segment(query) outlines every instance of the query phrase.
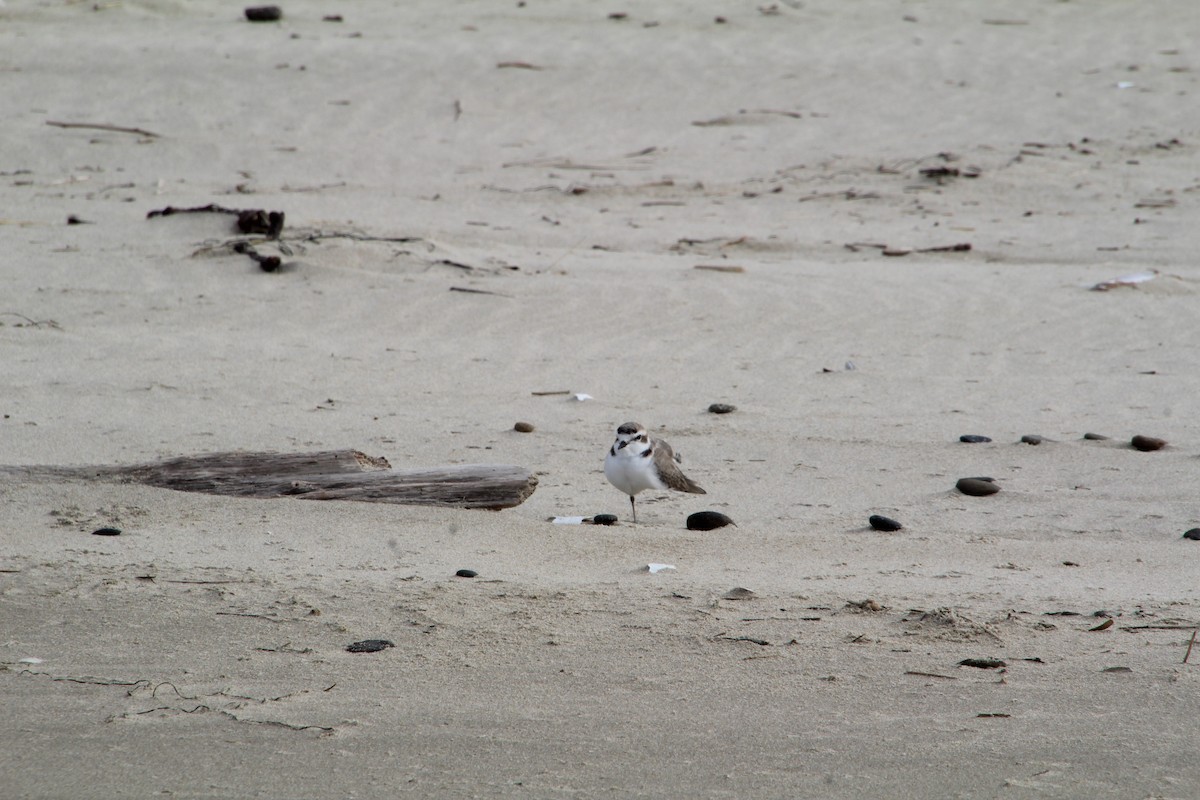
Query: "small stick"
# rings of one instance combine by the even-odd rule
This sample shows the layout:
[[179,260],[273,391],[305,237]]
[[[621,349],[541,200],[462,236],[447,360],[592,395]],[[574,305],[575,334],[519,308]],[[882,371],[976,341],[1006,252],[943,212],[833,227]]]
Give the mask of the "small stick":
[[930,247],[926,248],[920,248],[915,252],[924,253],[955,252],[967,252],[972,250],[972,246],[969,242],[951,245]]
[[919,671],[910,671],[905,672],[906,675],[935,678],[950,680],[956,680],[956,676],[951,676]]
[[116,132],[128,133],[145,136],[153,138],[160,138],[159,134],[144,129],[103,124],[81,123],[54,121],[46,121],[46,124],[62,128],[71,128],[92,129]]
[[563,390],[559,391],[537,391],[531,392],[532,396],[544,396],[567,395],[572,393],[568,390]]
[[1187,664],[1194,645],[1196,640],[1198,631],[1200,631],[1200,627],[1193,629],[1193,631],[1182,663]]
[[0,316],[14,316],[24,320],[27,325],[34,327],[46,326],[58,329],[61,329],[58,323],[53,320],[46,320],[38,321],[17,312],[0,312]]
[[466,293],[489,295],[504,297],[512,297],[512,295],[504,294],[499,292],[455,286],[451,286],[449,291],[454,291]]
[[714,265],[700,264],[693,267],[697,270],[704,270],[731,273],[745,273],[745,267],[734,265]]
[[1150,630],[1187,630],[1194,626],[1182,625],[1152,624],[1143,625],[1123,626],[1120,629],[1124,631]]

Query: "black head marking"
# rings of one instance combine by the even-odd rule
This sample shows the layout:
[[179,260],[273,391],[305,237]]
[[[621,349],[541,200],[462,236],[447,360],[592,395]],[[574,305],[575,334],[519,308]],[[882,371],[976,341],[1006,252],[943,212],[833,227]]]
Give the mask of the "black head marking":
[[636,434],[641,426],[636,423],[629,422],[623,424],[618,427],[617,432],[619,434],[625,434],[629,435]]

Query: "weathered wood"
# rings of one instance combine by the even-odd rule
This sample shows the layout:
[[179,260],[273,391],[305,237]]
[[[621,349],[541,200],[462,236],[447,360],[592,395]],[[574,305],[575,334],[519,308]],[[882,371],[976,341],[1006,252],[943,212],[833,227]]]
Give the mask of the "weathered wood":
[[346,500],[493,509],[497,510],[518,505],[534,492],[538,481],[528,470],[515,466],[482,464],[446,466],[415,470],[392,470],[386,459],[371,457],[353,449],[302,453],[244,452],[215,453],[126,466],[63,467],[59,466],[2,467],[0,474],[35,479],[75,479],[138,483],[174,490],[233,496],[265,498],[288,496],[320,500]]

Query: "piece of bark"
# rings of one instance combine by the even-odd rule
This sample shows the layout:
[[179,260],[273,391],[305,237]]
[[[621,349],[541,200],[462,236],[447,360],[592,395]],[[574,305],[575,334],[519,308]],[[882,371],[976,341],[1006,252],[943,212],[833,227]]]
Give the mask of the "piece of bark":
[[301,453],[227,452],[183,457],[136,465],[77,467],[50,466],[0,467],[0,476],[42,479],[79,479],[142,484],[175,490],[230,496],[265,498],[288,496],[321,500],[346,500],[500,510],[521,504],[537,487],[537,478],[523,467],[487,464],[455,465],[421,469],[395,470],[385,459],[372,457],[352,449]]

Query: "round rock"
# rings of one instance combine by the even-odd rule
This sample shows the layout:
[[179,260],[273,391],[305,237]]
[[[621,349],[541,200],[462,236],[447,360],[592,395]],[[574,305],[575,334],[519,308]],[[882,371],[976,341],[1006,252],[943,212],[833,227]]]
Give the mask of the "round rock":
[[1200,541],[1200,528],[1194,528],[1187,531],[1183,534],[1183,538],[1196,541]]
[[248,21],[261,22],[278,21],[282,16],[282,9],[278,6],[256,6],[244,8],[244,13]]
[[730,404],[718,403],[713,403],[707,409],[710,413],[719,414],[727,414],[736,410],[736,406]]
[[475,570],[467,569],[458,569],[455,574],[456,577],[469,578],[474,578],[478,576],[478,574]]
[[992,442],[991,438],[983,435],[969,434],[959,436],[959,441],[965,443],[985,443]]
[[1044,441],[1045,441],[1043,436],[1030,434],[1031,435],[1023,435],[1020,440],[1021,443],[1025,443],[1031,445],[1039,445]]
[[618,521],[618,516],[611,514],[599,514],[594,516],[591,520],[593,524],[604,525],[615,525]]
[[986,496],[1000,492],[1000,488],[991,478],[973,477],[959,479],[956,484],[956,488],[962,493],[973,496]]
[[691,514],[687,519],[686,525],[689,530],[698,530],[705,531],[717,529],[728,525],[732,525],[736,526],[732,519],[724,514],[713,511],[703,511]]
[[897,521],[882,515],[871,515],[868,520],[871,528],[879,531],[890,532],[901,530],[903,526]]
[[1146,452],[1159,450],[1166,446],[1167,442],[1163,439],[1141,435],[1134,435],[1131,440],[1131,445],[1137,450]]
[[513,429],[515,431],[523,433],[530,433],[535,430],[535,426],[531,423],[520,421],[514,424]]

